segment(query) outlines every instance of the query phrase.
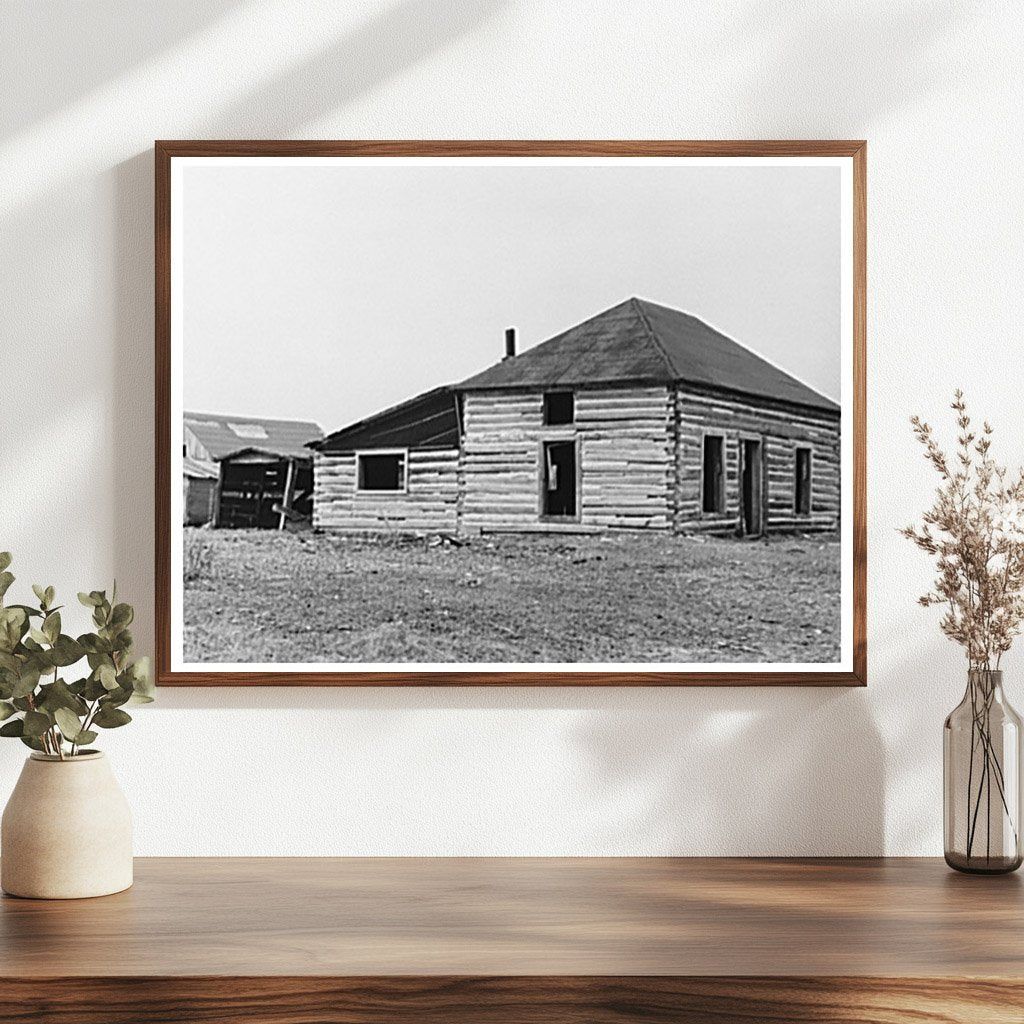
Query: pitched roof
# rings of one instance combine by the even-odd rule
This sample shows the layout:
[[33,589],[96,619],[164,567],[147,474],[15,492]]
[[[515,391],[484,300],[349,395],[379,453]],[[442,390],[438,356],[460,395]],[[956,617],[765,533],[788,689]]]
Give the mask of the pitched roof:
[[186,455],[182,461],[182,470],[185,477],[197,479],[219,479],[219,473],[215,464],[194,459]]
[[191,432],[213,460],[218,461],[246,450],[257,450],[272,456],[287,458],[310,458],[310,453],[306,446],[310,442],[319,440],[324,436],[321,428],[314,422],[258,418],[204,413],[184,412],[184,427]]
[[838,413],[838,405],[765,359],[691,315],[635,296],[516,356],[496,364],[457,385],[458,390],[491,389],[515,387],[550,387],[624,382],[683,383],[717,388]]
[[459,436],[455,392],[451,386],[442,386],[431,390],[335,432],[311,447],[327,452],[348,451],[364,448],[422,448],[459,447]]

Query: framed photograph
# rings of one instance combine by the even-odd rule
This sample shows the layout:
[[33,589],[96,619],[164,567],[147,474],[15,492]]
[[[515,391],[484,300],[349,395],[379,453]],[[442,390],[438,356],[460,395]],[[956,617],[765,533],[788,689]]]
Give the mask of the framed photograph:
[[865,685],[865,144],[861,142],[190,142],[156,143],[156,450],[158,683],[164,685]]

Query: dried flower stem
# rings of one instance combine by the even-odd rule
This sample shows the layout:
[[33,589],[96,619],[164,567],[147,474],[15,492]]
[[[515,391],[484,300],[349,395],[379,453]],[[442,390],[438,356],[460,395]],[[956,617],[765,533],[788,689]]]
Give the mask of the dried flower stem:
[[[973,716],[971,761],[968,773],[968,812],[967,855],[971,856],[976,841],[981,803],[985,799],[986,859],[990,854],[992,785],[994,781],[1007,820],[1016,835],[1016,826],[1007,803],[1000,754],[995,748],[989,719],[995,694],[991,673],[999,669],[1002,658],[1021,631],[1024,620],[1024,468],[1009,483],[1006,467],[996,464],[990,455],[992,427],[984,422],[980,435],[973,428],[961,390],[957,389],[952,405],[958,428],[957,446],[950,456],[936,443],[931,426],[916,416],[911,419],[914,433],[941,479],[932,507],[923,514],[921,526],[908,526],[900,532],[936,560],[937,576],[932,589],[918,599],[924,607],[939,605],[945,610],[939,625],[945,635],[963,646],[971,673],[969,688]],[[980,747],[981,761],[976,774],[974,760]]]

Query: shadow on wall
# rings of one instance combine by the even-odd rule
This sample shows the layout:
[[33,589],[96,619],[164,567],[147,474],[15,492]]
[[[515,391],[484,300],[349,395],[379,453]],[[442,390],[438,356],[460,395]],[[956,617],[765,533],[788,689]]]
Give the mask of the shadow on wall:
[[601,834],[590,836],[589,845],[615,855],[626,848],[655,850],[674,855],[787,856],[878,855],[884,844],[885,785],[882,741],[861,690],[719,688],[671,691],[652,704],[644,691],[622,696],[614,713],[588,716],[576,732],[576,741],[593,766],[595,797],[605,803]]
[[[467,33],[504,5],[491,0],[446,4],[444,17],[439,16],[435,0],[409,0],[383,11],[341,39],[334,40],[317,55],[276,76],[234,106],[202,121],[197,137],[217,138],[286,136],[307,120],[342,106]],[[114,467],[115,494],[136,495],[141,470],[146,480],[153,480],[154,464],[150,402],[154,369],[152,346],[146,342],[153,334],[153,155],[149,150],[118,165],[111,173],[117,226],[115,264],[117,364],[115,376],[116,400],[112,412],[119,454]],[[152,582],[154,537],[152,514],[140,529],[138,504],[130,502],[118,514],[113,527],[117,578]],[[153,607],[154,595],[151,585],[147,593],[134,589],[132,599],[138,608]],[[140,632],[139,649],[152,649],[152,639]],[[257,120],[257,132],[246,126]]]
[[[883,750],[920,733],[939,736],[929,705],[904,701],[908,716],[883,737],[871,716],[873,690],[791,689],[479,690],[427,689],[167,690],[149,714],[209,707],[357,711],[494,709],[575,712],[562,739],[588,772],[592,803],[607,812],[584,843],[607,854],[642,848],[673,853],[879,853],[884,848],[886,789],[934,785],[937,765],[898,765],[899,777],[886,780]],[[56,186],[11,211],[0,240],[22,289],[6,327],[26,351],[18,373],[26,391],[57,363],[76,384],[73,394],[55,396],[55,421],[65,412],[68,430],[96,429],[86,455],[49,480],[18,476],[12,455],[0,454],[3,478],[24,503],[24,513],[56,528],[42,511],[68,504],[64,550],[97,551],[97,562],[113,568],[139,610],[138,647],[152,649],[152,411],[153,251],[152,152],[148,149],[98,173],[72,152]],[[722,24],[717,75],[748,74],[731,92],[749,135],[864,137],[873,117],[943,85],[945,66],[929,59],[930,47],[966,16],[960,5],[940,4],[826,18],[789,11],[778,19],[759,8]],[[147,114],[153,137],[267,137],[295,135],[317,117],[342,114],[345,106],[477,29],[507,3],[408,0],[382,10],[343,35],[319,38],[315,52],[225,105],[193,82],[198,110],[194,118],[167,123],[157,107]],[[5,31],[23,42],[24,69],[10,69],[24,103],[5,105],[1,124],[7,137],[113,83],[131,68],[185,47],[218,20],[245,8],[237,2],[165,5],[140,17],[129,3],[58,5],[49,16],[27,3],[4,11]],[[872,687],[881,672],[896,679],[907,662],[905,638],[884,623],[871,623]],[[109,530],[72,504],[77,487],[92,479],[110,481],[114,494]],[[112,332],[115,344],[98,355],[81,344],[86,323]],[[123,47],[81,45],[91,34],[127,40]],[[687,107],[680,115],[666,134],[687,138]],[[31,40],[53,40],[51,64],[27,63],[48,46]],[[875,75],[896,56],[903,74]],[[551,125],[548,136],[573,135],[572,127]],[[55,444],[63,443],[60,421],[49,428]],[[50,450],[41,453],[53,466],[66,464]],[[97,411],[95,395],[111,396],[112,402]],[[947,664],[945,650],[923,663]],[[73,59],[75,74],[60,73]]]
[[[961,28],[966,20],[980,21],[986,13],[948,0],[927,5],[893,5],[869,11],[856,5],[832,6],[827,17],[807,16],[810,9],[789,5],[747,5],[745,15],[730,27],[730,38],[722,38],[723,50],[733,50],[734,69],[749,69],[747,78],[737,89],[737,103],[756,113],[758,137],[801,138],[866,138],[871,122],[933,90],[947,88],[949,72],[946,62],[935,60],[935,44]],[[767,81],[773,94],[786,96],[786,103],[764,104]],[[762,58],[755,62],[746,58],[752,49]],[[734,52],[738,43],[744,52]]]

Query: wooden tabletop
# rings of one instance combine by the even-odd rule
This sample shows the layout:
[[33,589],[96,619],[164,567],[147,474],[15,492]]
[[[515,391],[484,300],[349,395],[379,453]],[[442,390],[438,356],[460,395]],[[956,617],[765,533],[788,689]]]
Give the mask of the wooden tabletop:
[[791,860],[787,859],[302,859],[138,859],[133,889],[110,897],[78,901],[34,901],[5,897],[0,904],[0,957],[5,971],[37,976],[168,975],[733,975],[1024,976],[1024,891],[1021,876],[958,875],[934,859]]

